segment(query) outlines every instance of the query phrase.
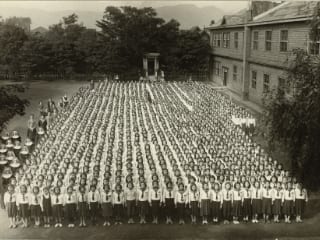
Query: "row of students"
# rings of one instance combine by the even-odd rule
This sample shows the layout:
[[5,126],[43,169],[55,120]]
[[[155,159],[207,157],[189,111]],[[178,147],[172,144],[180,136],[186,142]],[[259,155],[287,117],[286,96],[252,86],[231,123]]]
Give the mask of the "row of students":
[[165,188],[161,188],[158,182],[152,182],[152,188],[148,189],[145,183],[140,183],[140,188],[136,189],[132,183],[128,183],[127,187],[123,190],[121,185],[116,185],[114,191],[107,184],[100,191],[92,184],[87,192],[85,186],[80,186],[76,192],[72,185],[67,188],[66,193],[61,193],[60,187],[53,187],[52,192],[46,187],[41,190],[38,186],[33,187],[31,193],[27,191],[27,187],[22,185],[19,192],[15,192],[15,186],[9,185],[8,190],[5,194],[4,200],[10,221],[10,227],[16,227],[16,216],[22,217],[23,227],[28,227],[29,212],[35,222],[35,226],[39,226],[41,216],[43,216],[45,228],[50,226],[50,216],[54,217],[56,227],[62,227],[63,209],[70,228],[75,226],[76,215],[80,217],[80,227],[86,226],[86,213],[89,209],[92,223],[96,224],[99,210],[101,206],[105,226],[110,225],[111,217],[115,216],[115,224],[122,224],[122,207],[126,207],[128,223],[134,223],[135,207],[139,206],[140,223],[145,224],[147,215],[150,207],[153,218],[153,223],[158,223],[160,207],[164,206],[167,224],[172,224],[174,208],[177,208],[177,213],[179,220],[179,224],[184,224],[186,210],[190,208],[191,223],[196,224],[199,209],[203,224],[208,224],[208,217],[211,216],[214,223],[218,222],[222,216],[225,224],[232,220],[237,225],[241,216],[246,223],[251,216],[253,223],[258,222],[258,217],[261,213],[266,223],[270,216],[274,215],[274,222],[279,222],[279,215],[284,214],[286,223],[290,223],[290,217],[295,213],[297,222],[301,222],[304,204],[308,200],[306,191],[299,184],[296,189],[282,188],[280,184],[270,189],[268,181],[264,188],[260,188],[258,181],[251,189],[248,181],[242,189],[239,182],[232,186],[228,181],[223,190],[217,182],[211,190],[206,182],[200,190],[195,183],[187,187],[182,183],[178,185],[177,189],[173,189],[172,183],[168,183]]

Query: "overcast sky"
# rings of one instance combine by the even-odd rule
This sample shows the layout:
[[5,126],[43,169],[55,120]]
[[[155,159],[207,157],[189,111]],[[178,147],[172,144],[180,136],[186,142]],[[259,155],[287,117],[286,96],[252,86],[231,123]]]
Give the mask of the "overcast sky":
[[93,1],[95,0],[89,1],[4,1],[0,0],[0,15],[5,13],[6,8],[18,8],[39,9],[49,11],[75,10],[84,11],[99,11],[109,5],[117,6],[128,5],[139,7],[143,6],[158,7],[171,5],[186,4],[193,4],[199,7],[210,6],[216,6],[222,9],[227,12],[234,12],[244,8],[248,5],[247,1],[176,1],[172,0],[162,1]]

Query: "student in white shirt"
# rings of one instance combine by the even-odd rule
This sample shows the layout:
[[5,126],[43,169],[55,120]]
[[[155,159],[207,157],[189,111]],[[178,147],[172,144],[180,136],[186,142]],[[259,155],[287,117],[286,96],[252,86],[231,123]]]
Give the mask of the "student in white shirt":
[[262,210],[265,223],[269,223],[269,216],[271,215],[272,199],[270,184],[269,180],[268,182],[267,180],[263,189],[262,187]]
[[128,222],[129,224],[133,224],[134,222],[133,217],[134,219],[136,201],[137,197],[137,193],[135,188],[134,187],[132,182],[130,182],[127,184],[127,188],[124,192],[124,196],[125,204],[127,210]]
[[183,183],[180,183],[178,186],[178,190],[175,194],[175,205],[178,210],[179,224],[181,225],[185,223],[184,218],[185,212],[185,208],[188,203],[188,193],[185,189],[185,187]]
[[73,227],[75,226],[74,222],[75,222],[76,215],[77,201],[77,196],[73,189],[74,188],[70,186],[67,188],[67,192],[68,193],[64,194],[64,202],[66,213],[66,218],[68,222],[68,227]]
[[293,188],[292,190],[292,186],[291,183],[286,183],[285,186],[285,188],[283,192],[283,200],[282,198],[283,206],[283,213],[285,217],[285,223],[291,223],[290,218],[293,214],[293,207],[295,199],[295,192]]
[[303,186],[299,183],[298,183],[295,190],[295,206],[296,222],[301,223],[302,221],[301,217],[304,211],[305,205],[308,201],[308,199],[307,190],[301,187]]
[[245,181],[244,183],[244,187],[241,191],[242,204],[243,208],[243,220],[246,222],[250,221],[249,220],[249,216],[253,215],[252,214],[251,195],[250,183],[249,181]]
[[63,194],[61,194],[60,189],[59,187],[55,187],[54,190],[53,196],[51,197],[53,216],[56,222],[55,227],[62,227],[62,223],[63,205],[64,203]]
[[149,204],[148,205],[149,192],[146,186],[145,182],[141,182],[140,185],[140,189],[138,189],[137,194],[137,198],[139,209],[140,215],[140,224],[146,224],[146,216],[148,212],[148,208]]
[[100,194],[100,198],[102,211],[102,215],[104,219],[103,227],[104,226],[110,226],[111,218],[113,213],[112,202],[112,193],[108,184],[106,185],[104,185],[104,187]]
[[232,207],[233,223],[235,224],[239,224],[239,218],[241,213],[241,209],[242,203],[241,205],[242,200],[241,195],[241,186],[239,182],[237,182],[234,184],[234,188],[232,192],[233,199],[232,200]]
[[163,192],[163,197],[165,209],[166,217],[166,224],[173,224],[172,218],[172,214],[174,209],[174,193],[173,189],[172,184],[171,182],[168,182],[166,188]]
[[16,206],[17,195],[15,192],[14,186],[10,184],[8,187],[8,191],[4,193],[4,200],[5,208],[6,208],[10,223],[9,228],[16,228],[16,226],[17,226],[15,221],[17,214],[17,204]]
[[16,203],[18,208],[18,211],[20,211],[21,216],[24,228],[28,227],[28,218],[30,217],[29,210],[29,192],[28,194],[26,185],[21,185],[20,189],[20,193],[17,195],[17,199]]
[[271,189],[272,201],[272,213],[274,217],[274,221],[275,223],[279,223],[279,217],[281,214],[281,209],[283,194],[283,190],[280,182],[279,182]]
[[197,220],[197,217],[199,213],[199,192],[197,187],[195,183],[192,183],[190,186],[188,194],[189,204],[190,209],[191,207],[191,224],[196,224]]
[[88,197],[86,191],[86,189],[84,185],[80,185],[77,194],[77,202],[78,206],[77,207],[80,219],[80,222],[79,227],[85,227],[86,225],[86,218],[88,206]]
[[208,224],[208,222],[207,218],[210,213],[210,193],[208,183],[204,182],[203,185],[202,189],[200,189],[200,194],[199,198],[200,206],[200,214],[202,217],[202,224]]
[[119,184],[115,186],[115,190],[113,193],[112,197],[112,201],[114,209],[115,223],[116,225],[119,224],[121,225],[122,223],[122,215],[124,203],[124,194],[122,190],[122,186]]
[[92,223],[92,225],[95,225],[96,223],[97,218],[98,210],[100,199],[100,195],[98,191],[97,192],[96,187],[95,185],[91,185],[90,188],[90,190],[88,194],[88,200],[90,216]]
[[231,184],[230,182],[226,182],[225,184],[225,188],[226,189],[222,190],[222,211],[224,220],[224,224],[229,224],[229,223],[231,220],[231,215],[233,196],[233,192],[231,189]]
[[150,189],[149,194],[149,203],[151,207],[152,214],[153,220],[152,224],[158,224],[159,213],[160,205],[162,202],[163,201],[162,198],[163,192],[162,194],[162,189],[159,188],[159,185],[157,181],[154,181],[152,184],[152,189]]
[[32,194],[30,194],[29,199],[29,203],[30,207],[31,217],[34,218],[36,228],[40,226],[40,224],[41,208],[42,200],[41,196],[39,192],[40,190],[38,186],[34,186],[32,189]]

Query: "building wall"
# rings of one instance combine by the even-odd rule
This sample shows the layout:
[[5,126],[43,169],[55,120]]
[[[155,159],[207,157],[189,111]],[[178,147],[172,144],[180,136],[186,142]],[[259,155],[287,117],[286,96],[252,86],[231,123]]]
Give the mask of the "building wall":
[[[270,65],[287,67],[289,62],[292,57],[292,49],[298,48],[307,49],[309,34],[309,28],[307,23],[292,23],[272,25],[254,26],[251,27],[251,48],[249,57],[249,61],[252,62],[264,63]],[[280,30],[288,30],[288,52],[280,52]],[[272,31],[271,51],[265,51],[265,31]],[[255,31],[258,31],[258,50],[253,49],[253,36]]]
[[[228,69],[228,75],[227,84],[226,86],[231,90],[238,93],[239,94],[241,94],[242,90],[242,85],[243,81],[242,76],[243,72],[242,65],[242,61],[237,60],[228,58],[214,56],[212,61],[213,67],[212,65],[213,72],[211,77],[214,82],[220,85],[223,85],[223,77],[224,77],[223,73],[223,69],[226,68]],[[221,74],[217,75],[214,67],[215,62],[220,62],[220,73]],[[233,66],[237,66],[237,76],[236,80],[233,79]]]

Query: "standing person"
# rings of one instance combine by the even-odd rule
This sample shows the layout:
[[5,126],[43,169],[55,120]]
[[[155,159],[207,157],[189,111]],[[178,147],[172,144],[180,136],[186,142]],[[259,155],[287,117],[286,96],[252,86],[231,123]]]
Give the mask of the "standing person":
[[249,216],[251,216],[252,215],[251,210],[252,210],[251,201],[251,195],[250,182],[245,180],[244,187],[241,192],[242,203],[243,211],[243,220],[246,222],[250,221],[249,220]]
[[77,196],[78,210],[79,215],[80,219],[79,227],[86,227],[86,220],[88,204],[88,197],[86,191],[86,189],[84,185],[80,185]]
[[188,203],[188,194],[186,190],[185,192],[185,187],[182,182],[178,186],[178,190],[175,194],[175,205],[178,210],[178,212],[179,224],[181,225],[185,223],[184,218],[186,204]]
[[233,192],[231,189],[231,184],[230,182],[226,182],[225,184],[225,188],[226,189],[222,190],[222,211],[224,220],[224,224],[229,224],[229,223],[231,219],[232,204],[233,198]]
[[55,225],[56,229],[58,227],[62,227],[62,221],[63,205],[64,201],[63,196],[63,194],[61,194],[61,191],[59,187],[55,187],[53,191],[53,195],[51,198],[52,210],[54,219],[56,224]]
[[26,185],[21,185],[20,189],[20,193],[17,195],[17,199],[16,203],[23,223],[23,227],[25,228],[28,227],[28,220],[30,216],[29,211],[29,192],[28,194]]
[[275,187],[274,186],[271,190],[272,200],[272,213],[274,217],[274,221],[275,223],[279,223],[279,217],[281,214],[281,207],[283,195],[283,190],[280,182],[278,182]]
[[255,181],[254,183],[254,187],[253,185],[251,193],[252,203],[252,221],[253,223],[257,223],[259,222],[258,218],[262,211],[262,192],[260,187],[260,183],[257,181]]
[[134,219],[135,208],[137,197],[137,193],[135,188],[134,187],[132,182],[129,182],[127,186],[127,188],[124,193],[124,199],[127,211],[128,221],[129,224],[133,224],[134,222],[133,217]]
[[34,186],[32,189],[32,193],[29,198],[29,202],[31,213],[31,217],[34,218],[35,223],[35,227],[39,227],[40,225],[41,208],[41,204],[42,198],[41,200],[40,190],[38,186]]
[[212,187],[214,188],[210,191],[210,194],[211,210],[213,221],[214,223],[218,223],[220,216],[221,209],[222,205],[222,194],[221,192],[219,183],[214,183]]
[[152,183],[152,188],[149,192],[149,201],[152,212],[153,222],[151,223],[156,224],[158,224],[159,213],[160,205],[163,201],[162,198],[163,192],[162,194],[162,189],[159,188],[159,185],[157,181],[156,181]]
[[64,108],[67,107],[67,106],[69,102],[67,95],[65,94],[62,99],[63,103],[63,106]]
[[196,224],[197,220],[197,218],[199,211],[199,197],[200,197],[198,189],[196,184],[194,183],[190,185],[188,200],[189,198],[189,205],[191,209],[191,224]]
[[148,199],[149,193],[147,188],[145,182],[141,182],[140,184],[140,188],[137,192],[137,198],[139,209],[140,220],[140,224],[146,224],[146,216],[148,212]]
[[55,108],[56,108],[55,102],[51,99],[53,98],[49,98],[48,101],[47,105],[48,113],[53,113]]
[[112,197],[112,201],[114,209],[115,221],[115,225],[120,224],[121,226],[122,222],[122,214],[124,202],[124,194],[122,190],[122,186],[119,184],[118,183],[115,187],[115,191],[113,193]]
[[7,211],[8,216],[10,223],[9,228],[16,228],[16,224],[17,208],[17,202],[16,204],[17,197],[14,186],[10,184],[8,187],[8,191],[4,193],[4,201],[5,207]]
[[165,209],[166,219],[166,224],[173,224],[172,217],[174,206],[174,194],[171,182],[168,182],[165,190],[164,191],[163,196]]
[[46,134],[47,131],[47,124],[48,126],[47,121],[44,115],[41,115],[38,123],[38,127],[43,129]]
[[34,116],[35,115],[31,114],[28,121],[27,138],[28,138],[33,142],[35,142],[36,138],[36,122],[34,118]]
[[301,183],[298,183],[295,190],[295,206],[296,222],[301,223],[302,221],[301,216],[303,215],[304,211],[305,205],[308,201],[308,199],[307,190],[303,188],[302,187]]
[[41,203],[43,213],[44,221],[44,227],[46,228],[50,227],[50,219],[52,215],[51,197],[51,195],[48,187],[44,187],[43,189],[42,198],[42,205]]
[[208,224],[208,218],[207,220],[210,210],[210,195],[208,183],[204,182],[203,185],[202,189],[200,191],[200,195],[199,199],[200,205],[200,214],[202,217],[202,224]]
[[235,224],[239,224],[239,218],[241,215],[241,186],[239,182],[237,182],[234,184],[234,188],[232,192],[233,199],[232,203],[232,207],[233,223]]
[[69,186],[67,189],[67,193],[64,194],[64,200],[66,216],[68,223],[68,227],[70,228],[75,227],[76,210],[77,206],[77,197],[74,191],[72,186]]
[[285,219],[285,223],[291,223],[291,219],[290,221],[291,216],[293,213],[294,200],[295,196],[295,192],[292,188],[292,186],[290,182],[288,183],[286,183],[285,186],[283,193],[283,200],[282,198],[283,206],[283,212]]
[[262,209],[264,220],[265,223],[269,223],[269,217],[271,214],[272,202],[272,198],[270,186],[270,182],[268,181],[266,181],[264,188],[262,190]]
[[100,195],[98,191],[97,192],[96,187],[95,185],[91,185],[90,188],[90,190],[88,194],[88,200],[90,216],[92,223],[92,225],[95,225],[96,223],[97,218],[98,210],[100,199]]
[[104,219],[103,227],[104,226],[110,226],[111,224],[111,218],[113,213],[112,202],[112,193],[111,193],[109,185],[108,184],[104,186],[103,191],[101,191],[101,199],[100,197],[102,211],[102,215]]

